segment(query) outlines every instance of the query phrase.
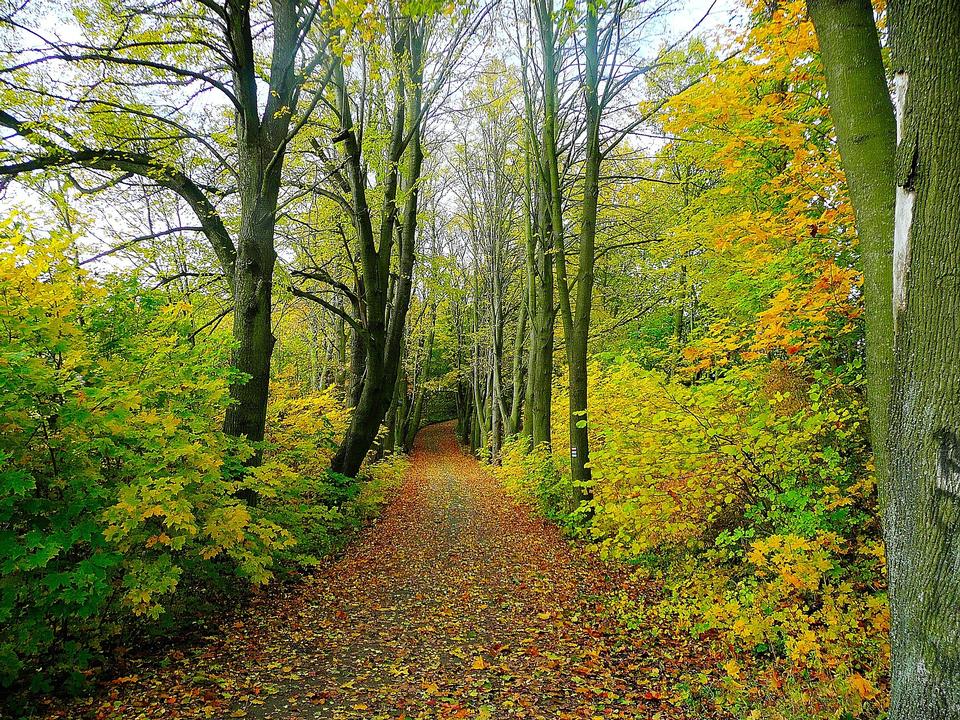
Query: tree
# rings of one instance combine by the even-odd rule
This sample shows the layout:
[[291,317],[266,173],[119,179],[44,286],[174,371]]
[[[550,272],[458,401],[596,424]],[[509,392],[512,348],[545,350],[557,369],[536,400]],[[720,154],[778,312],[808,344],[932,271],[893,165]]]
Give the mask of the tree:
[[[136,176],[179,195],[190,207],[217,258],[233,300],[234,366],[240,375],[231,385],[232,402],[224,416],[224,432],[256,441],[263,440],[273,343],[271,317],[277,205],[281,194],[284,159],[290,141],[305,124],[318,103],[322,86],[313,73],[324,48],[306,49],[320,8],[297,0],[275,0],[263,8],[243,0],[205,1],[198,6],[175,0],[157,5],[104,4],[78,10],[83,41],[63,42],[19,23],[14,14],[2,20],[7,29],[23,30],[22,44],[11,53],[11,63],[1,71],[7,97],[19,93],[19,102],[5,103],[28,115],[0,112],[0,123],[20,139],[5,146],[0,174],[10,177],[34,171],[80,167],[123,179]],[[140,88],[162,90],[164,102],[140,100]],[[81,79],[50,83],[41,67]],[[230,195],[236,195],[236,223],[222,215]],[[205,113],[196,98],[212,91],[218,95]],[[219,118],[231,118],[234,136],[229,144]],[[75,127],[49,119],[68,116]]]
[[[496,462],[502,438],[516,433],[519,428],[522,377],[519,373],[525,322],[525,311],[518,308],[516,287],[520,284],[517,227],[523,219],[517,172],[520,164],[519,130],[514,102],[518,88],[502,61],[489,65],[488,73],[467,96],[475,110],[465,111],[456,165],[460,211],[457,217],[468,233],[478,295],[474,299],[487,330],[477,327],[479,345],[490,358],[489,366],[482,374],[482,384],[490,386],[489,413],[483,417],[491,458]],[[518,331],[514,341],[512,386],[505,386],[506,362],[505,335],[508,321],[516,314]]]
[[954,718],[960,711],[960,625],[955,614],[960,598],[960,570],[955,562],[960,532],[956,519],[960,504],[960,310],[960,291],[956,269],[960,263],[960,224],[956,202],[960,186],[960,166],[956,160],[960,140],[960,107],[955,89],[960,78],[960,4],[954,1],[933,4],[907,0],[889,6],[898,133],[893,248],[893,303],[894,349],[889,449],[891,477],[884,517],[892,616],[891,718]]
[[[886,224],[884,244],[892,237],[893,257],[891,279],[885,278],[883,266],[864,264],[870,282],[883,286],[876,295],[892,294],[893,368],[888,432],[889,478],[879,478],[885,483],[883,519],[892,620],[891,641],[891,719],[954,718],[960,710],[960,628],[955,611],[960,598],[960,573],[955,560],[960,534],[960,402],[960,294],[954,269],[960,257],[960,225],[955,200],[960,189],[958,99],[954,89],[960,78],[960,3],[928,3],[906,0],[891,4],[889,14],[895,94],[897,141],[894,174],[896,189],[890,188],[888,164],[853,171],[848,178],[860,222],[894,202],[894,221]],[[828,75],[836,78],[843,69],[870,66],[875,76],[876,26],[866,21],[869,2],[810,4],[824,48]],[[874,107],[886,108],[873,81],[850,106],[861,119]],[[847,100],[831,86],[835,114],[843,111]],[[888,381],[873,366],[871,383]]]
[[894,155],[896,136],[893,108],[890,98],[872,6],[869,0],[808,0],[808,7],[818,38],[838,145],[854,208],[861,252],[866,321],[868,384],[871,430],[877,477],[886,478],[888,471],[887,438],[893,347],[892,284]]
[[545,115],[543,84],[548,73],[542,65],[542,53],[537,53],[537,38],[540,34],[535,3],[514,5],[513,16],[516,33],[513,39],[520,59],[520,75],[523,104],[523,228],[526,284],[522,306],[525,310],[523,317],[529,325],[526,377],[523,405],[522,435],[527,438],[531,447],[551,444],[550,426],[552,405],[556,307],[552,252],[551,216],[543,158],[542,133]]
[[[618,126],[602,135],[602,119],[625,111],[615,103],[651,66],[637,63],[641,47],[630,40],[636,31],[657,17],[663,7],[645,8],[630,0],[585,3],[571,8],[555,9],[552,0],[534,0],[534,12],[539,33],[543,81],[543,120],[540,144],[542,181],[549,218],[551,249],[567,359],[571,473],[578,501],[590,500],[589,425],[587,402],[587,365],[595,273],[597,232],[602,163],[647,117],[625,117]],[[579,182],[579,207],[575,271],[568,271],[567,226],[574,180]],[[583,110],[566,107],[561,118],[561,107],[580,96]],[[574,73],[566,66],[565,57],[578,60]],[[568,153],[566,167],[561,168],[561,151]],[[571,40],[574,48],[564,48]],[[559,87],[566,80],[567,89]]]
[[[333,137],[313,145],[328,173],[329,187],[314,190],[338,203],[352,220],[356,250],[357,276],[352,289],[334,280],[333,285],[350,297],[359,312],[357,317],[338,311],[354,330],[353,363],[355,370],[350,424],[330,467],[338,473],[355,476],[374,441],[393,400],[404,350],[404,330],[411,297],[418,231],[418,217],[424,161],[424,132],[431,112],[443,98],[451,73],[470,45],[468,41],[484,14],[468,4],[460,6],[437,2],[414,7],[392,4],[372,5],[362,22],[338,30],[326,61],[333,91],[325,105],[336,132]],[[381,53],[371,41],[376,27],[386,33],[386,47]],[[330,278],[314,278],[329,283]]]

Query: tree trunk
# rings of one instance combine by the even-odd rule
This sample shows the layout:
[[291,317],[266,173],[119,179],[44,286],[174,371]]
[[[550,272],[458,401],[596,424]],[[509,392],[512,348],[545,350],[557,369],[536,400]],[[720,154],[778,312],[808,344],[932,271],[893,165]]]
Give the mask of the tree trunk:
[[416,436],[420,428],[422,420],[424,407],[428,394],[426,383],[429,378],[430,364],[435,336],[436,310],[436,304],[431,305],[430,322],[430,328],[424,341],[422,366],[419,372],[415,389],[413,404],[406,427],[403,446],[406,453],[412,452]]
[[[257,466],[261,462],[269,389],[271,355],[275,344],[271,323],[272,297],[272,280],[276,257],[274,246],[275,216],[280,183],[279,166],[264,180],[261,161],[249,148],[241,162],[241,218],[238,238],[234,297],[233,332],[236,345],[233,354],[233,367],[243,373],[244,378],[231,384],[230,393],[232,402],[225,412],[223,430],[228,435],[245,438],[255,444],[255,452],[248,464]],[[240,496],[252,504],[258,500],[254,492],[244,492]]]
[[350,333],[351,347],[349,371],[346,375],[346,398],[348,407],[354,408],[359,404],[364,380],[366,363],[367,345],[365,339],[361,333],[351,328]]
[[953,720],[960,716],[960,562],[960,267],[960,92],[960,1],[948,0],[933,3],[920,0],[900,0],[889,5],[897,121],[896,181],[893,266],[894,365],[889,438],[891,478],[889,500],[884,517],[892,616],[891,720]]
[[[291,115],[296,103],[296,79],[295,64],[300,28],[294,3],[273,2],[273,41],[269,89],[261,114],[256,85],[256,65],[248,6],[228,18],[227,31],[233,54],[234,88],[238,102],[236,125],[240,211],[240,225],[236,245],[237,254],[234,278],[234,340],[233,365],[246,377],[231,384],[230,391],[232,402],[226,411],[223,427],[225,434],[245,437],[258,445],[263,440],[269,389],[270,362],[275,340],[271,328],[272,284],[276,255],[274,247],[277,205]],[[263,449],[258,447],[248,464],[260,464]],[[249,491],[242,496],[252,503],[258,498]]]
[[530,313],[530,350],[528,360],[528,394],[527,399],[528,419],[524,422],[533,447],[551,442],[551,427],[554,333],[555,316],[552,267],[550,256],[546,250],[546,240],[543,236],[533,240],[536,247],[530,260],[535,265],[530,273],[532,287],[530,291],[535,304]]
[[[260,237],[244,242],[242,229],[238,249],[233,333],[236,345],[233,355],[233,367],[245,375],[245,379],[232,383],[230,390],[232,402],[226,411],[223,429],[226,434],[237,437],[243,436],[255,443],[263,441],[269,387],[270,361],[275,341],[271,327],[271,301],[272,279],[275,257],[272,245],[272,229],[261,229]],[[254,464],[260,464],[260,449],[255,454]]]
[[[410,21],[394,50],[396,57],[403,60],[407,76],[397,89],[388,155],[388,172],[383,187],[383,201],[378,242],[374,238],[366,192],[367,174],[352,117],[347,85],[341,64],[336,59],[333,73],[338,95],[338,110],[342,127],[339,137],[344,144],[345,164],[352,196],[354,217],[359,242],[366,313],[364,335],[366,353],[363,385],[344,438],[331,462],[333,471],[350,476],[357,474],[378,433],[392,398],[403,349],[404,328],[410,300],[415,253],[420,176],[424,159],[422,144],[422,71],[424,26],[418,21]],[[407,155],[404,182],[405,197],[402,219],[398,219],[397,194],[402,158]],[[395,237],[399,238],[395,286],[391,289],[391,267]]]
[[894,156],[896,141],[896,126],[881,54],[879,37],[870,0],[808,0],[808,9],[818,37],[841,159],[854,209],[861,253],[866,321],[867,396],[872,444],[882,501],[886,502],[888,467],[887,439],[893,352],[892,267],[894,207]]
[[[581,212],[577,278],[577,292],[572,325],[565,329],[567,350],[569,385],[569,430],[571,454],[571,475],[574,485],[575,499],[579,502],[589,501],[592,497],[591,474],[589,463],[589,424],[587,403],[588,387],[587,358],[593,294],[600,169],[602,158],[599,138],[601,114],[598,93],[599,74],[597,5],[588,3],[584,23],[584,59],[585,79],[583,88],[586,120],[583,196]],[[558,267],[565,267],[565,261],[562,255],[556,255]],[[566,282],[562,291],[567,294]],[[570,316],[568,307],[564,317]]]
[[550,4],[540,2],[538,16],[543,56],[544,91],[544,125],[542,142],[549,204],[554,266],[557,274],[557,285],[568,360],[570,464],[576,499],[581,502],[590,499],[590,479],[587,406],[587,358],[594,278],[595,248],[601,156],[599,134],[601,111],[598,94],[599,59],[597,6],[587,3],[584,24],[584,96],[586,121],[583,193],[575,300],[571,297],[566,265],[558,148],[557,123],[558,94],[555,49],[555,15]]
[[405,395],[405,385],[403,376],[401,374],[397,380],[397,384],[393,396],[386,418],[386,433],[383,448],[383,455],[391,454],[395,451],[397,443],[397,437],[399,430],[399,422],[401,397]]
[[522,355],[527,322],[527,297],[525,292],[521,302],[515,337],[514,346],[512,376],[512,391],[511,410],[505,428],[505,434],[509,436],[517,435],[521,428],[521,415],[522,409],[524,377],[523,370],[524,365]]

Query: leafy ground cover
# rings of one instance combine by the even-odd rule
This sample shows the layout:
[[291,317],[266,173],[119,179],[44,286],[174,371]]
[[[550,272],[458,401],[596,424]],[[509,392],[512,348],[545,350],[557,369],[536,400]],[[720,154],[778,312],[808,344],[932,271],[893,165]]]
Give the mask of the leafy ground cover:
[[487,469],[457,448],[451,425],[437,425],[422,431],[403,487],[381,517],[338,558],[323,562],[308,580],[265,591],[241,614],[225,623],[221,631],[193,645],[170,651],[162,659],[130,658],[121,675],[103,683],[98,697],[46,711],[45,718],[378,718],[706,718],[726,716],[714,703],[723,680],[705,641],[655,625],[627,628],[617,620],[610,601],[626,591],[639,601],[659,591],[655,583],[627,586],[629,574],[566,541],[557,527],[509,500]]

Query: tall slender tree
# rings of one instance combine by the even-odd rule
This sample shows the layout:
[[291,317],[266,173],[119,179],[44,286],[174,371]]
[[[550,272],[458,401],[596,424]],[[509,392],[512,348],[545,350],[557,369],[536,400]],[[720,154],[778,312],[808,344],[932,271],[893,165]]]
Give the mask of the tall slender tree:
[[893,250],[895,122],[872,5],[869,0],[808,0],[808,10],[817,33],[841,159],[854,207],[862,262],[866,316],[868,386],[871,432],[877,477],[886,478],[889,470],[887,443],[893,348],[892,261]]

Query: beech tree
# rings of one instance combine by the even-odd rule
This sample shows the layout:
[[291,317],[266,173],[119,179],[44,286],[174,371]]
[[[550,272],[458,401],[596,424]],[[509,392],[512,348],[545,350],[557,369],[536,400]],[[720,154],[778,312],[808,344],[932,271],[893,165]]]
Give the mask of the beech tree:
[[[627,92],[635,81],[654,67],[642,61],[641,44],[635,41],[647,25],[659,17],[665,6],[625,0],[558,7],[550,0],[534,0],[532,12],[539,40],[542,104],[542,121],[535,124],[533,112],[527,111],[529,125],[542,128],[537,142],[537,165],[548,228],[549,244],[567,358],[571,476],[580,501],[590,498],[589,423],[587,403],[587,365],[595,273],[599,203],[603,162],[649,118],[635,110]],[[575,255],[569,246],[568,235],[575,235]],[[604,126],[604,118],[618,117],[618,122]]]
[[894,152],[896,139],[894,115],[881,54],[880,42],[870,1],[809,0],[808,8],[817,33],[841,159],[854,207],[862,261],[866,315],[868,386],[872,443],[875,450],[875,464],[878,477],[886,477],[888,471],[887,438],[893,339],[892,286]]
[[[522,390],[521,359],[526,319],[525,300],[520,300],[515,290],[522,282],[518,270],[523,257],[518,251],[520,238],[516,228],[523,221],[518,173],[520,162],[519,128],[513,103],[517,98],[517,86],[501,62],[490,66],[490,79],[482,80],[467,98],[478,110],[464,114],[464,125],[455,163],[460,210],[458,217],[469,237],[476,284],[475,303],[478,325],[475,330],[478,354],[485,353],[490,358],[476,357],[483,370],[475,376],[474,396],[483,401],[475,403],[492,459],[496,461],[502,439],[518,432]],[[508,385],[506,335],[508,323],[515,315],[517,319],[512,356],[513,371]]]
[[[324,102],[331,133],[312,145],[326,171],[327,181],[313,190],[337,203],[351,220],[357,268],[353,286],[316,272],[310,278],[344,293],[356,312],[356,316],[329,302],[326,307],[342,317],[353,329],[351,422],[330,467],[336,472],[354,477],[374,442],[393,400],[404,350],[404,330],[410,302],[418,236],[418,217],[425,158],[424,135],[428,119],[448,92],[451,73],[471,45],[468,41],[486,11],[469,5],[456,6],[438,2],[409,7],[387,3],[371,6],[361,21],[339,30],[324,61],[333,92]],[[370,45],[374,32],[384,32],[387,40],[382,52]]]

